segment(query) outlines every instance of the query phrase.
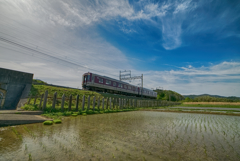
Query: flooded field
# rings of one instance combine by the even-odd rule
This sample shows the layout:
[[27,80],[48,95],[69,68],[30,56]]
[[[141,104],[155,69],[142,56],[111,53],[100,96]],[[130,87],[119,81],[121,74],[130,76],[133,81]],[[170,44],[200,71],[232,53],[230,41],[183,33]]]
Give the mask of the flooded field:
[[201,160],[240,160],[240,116],[234,116],[209,115],[197,114],[190,114],[178,113],[133,111],[129,112],[81,116],[65,118],[62,124],[57,124],[50,126],[39,124],[24,125],[13,127],[8,127],[0,128],[0,161],[11,160],[90,160],[134,160]]

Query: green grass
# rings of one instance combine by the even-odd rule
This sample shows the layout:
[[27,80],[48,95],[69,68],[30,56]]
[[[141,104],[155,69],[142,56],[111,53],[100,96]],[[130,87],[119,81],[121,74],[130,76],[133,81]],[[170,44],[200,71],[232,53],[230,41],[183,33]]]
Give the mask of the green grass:
[[44,121],[43,124],[46,125],[52,125],[53,123],[53,121]]
[[20,108],[22,109],[30,111],[36,111],[40,109],[37,107],[37,105],[26,104],[22,107]]
[[88,96],[102,96],[99,93],[90,91],[86,91],[77,89],[73,89],[67,88],[56,87],[44,85],[32,85],[32,87],[30,93],[30,94],[34,96],[37,95],[44,94],[46,90],[48,90],[48,94],[49,96],[53,96],[56,91],[58,93],[58,97],[63,95],[64,93],[66,97],[69,97],[71,95],[75,98],[78,94],[80,97],[80,99],[83,95]]
[[81,115],[85,116],[95,114],[111,113],[120,112],[125,112],[139,110],[137,109],[128,109],[118,110],[120,109],[113,110],[107,109],[103,111],[101,110],[96,110],[94,111],[90,109],[91,110],[86,110],[82,111],[80,110],[77,112],[69,111],[61,112],[57,112],[51,111],[53,112],[45,111],[45,113],[41,115],[55,120],[61,120],[63,117],[68,116],[74,116]]
[[[99,112],[102,107],[102,98],[105,98],[105,103],[107,99],[107,97],[117,98],[138,99],[143,99],[139,97],[132,97],[121,95],[112,94],[104,93],[100,93],[91,91],[87,91],[76,89],[65,88],[48,86],[46,85],[32,85],[31,91],[30,94],[32,96],[29,104],[27,104],[22,107],[21,108],[25,110],[32,110],[30,111],[43,110],[38,108],[40,102],[40,98],[38,97],[36,101],[36,105],[33,105],[35,98],[36,95],[39,96],[42,94],[44,94],[47,89],[48,91],[48,97],[52,97],[48,98],[46,108],[44,109],[45,115],[47,117],[56,119],[61,117],[53,113],[61,112],[62,113],[64,110],[64,116],[68,116],[72,115],[74,111],[78,111],[76,109],[76,96],[79,95],[79,98],[78,115],[81,115],[83,112],[79,110],[83,108],[81,107],[82,103],[82,98],[84,94],[85,96],[85,109],[87,109],[88,103],[87,105],[88,97],[89,96],[91,96],[90,103],[90,110],[86,110],[84,113],[88,114],[88,115],[100,113],[104,113],[123,112],[121,111],[123,110],[108,110],[104,112]],[[54,110],[52,107],[53,96],[56,91],[58,93],[55,108]],[[62,111],[61,106],[61,98],[64,93],[65,95],[64,109]],[[69,111],[68,106],[69,102],[68,99],[71,94],[72,96],[72,102],[71,111]],[[95,111],[91,111],[93,107],[93,99],[92,95],[97,97],[97,99],[95,103]],[[100,109],[97,109],[97,101],[99,96],[100,98]],[[128,111],[128,109],[124,109],[123,111],[124,111]],[[108,105],[108,109],[110,107],[109,103]],[[106,103],[105,105],[105,110],[106,108]],[[115,104],[118,105],[118,103]],[[42,104],[43,106],[43,101]]]
[[110,97],[112,98],[116,98],[120,99],[118,98],[125,99],[137,99],[150,100],[146,98],[137,97],[133,96],[127,96],[118,94],[114,94],[106,93],[98,92],[99,94],[105,98],[109,97],[110,99]]
[[[65,98],[68,99],[71,94],[74,101],[72,103],[72,107],[74,107],[76,103],[75,100],[77,95],[79,95],[80,101],[82,98],[84,94],[85,96],[85,101],[87,101],[88,96],[91,96],[91,103],[92,101],[92,96],[96,96],[96,98],[97,100],[99,96],[101,101],[103,97],[104,98],[106,99],[108,97],[114,98],[131,99],[146,99],[144,98],[132,96],[118,95],[116,94],[104,93],[92,91],[88,91],[76,89],[66,88],[56,87],[44,85],[32,85],[30,92],[31,98],[30,104],[33,104],[35,99],[36,94],[38,97],[36,103],[39,104],[40,100],[40,95],[44,94],[47,89],[48,91],[48,97],[53,97],[54,93],[57,92],[57,97],[58,99],[56,103],[56,106],[59,107],[61,106],[61,98],[63,94],[65,94]],[[51,105],[52,101],[52,98],[49,98],[47,104],[50,105]],[[63,104],[67,107],[68,106],[68,102],[69,101],[65,100],[65,104]],[[26,106],[25,109],[27,108]]]
[[59,124],[63,122],[60,120],[53,120],[53,121],[55,124]]

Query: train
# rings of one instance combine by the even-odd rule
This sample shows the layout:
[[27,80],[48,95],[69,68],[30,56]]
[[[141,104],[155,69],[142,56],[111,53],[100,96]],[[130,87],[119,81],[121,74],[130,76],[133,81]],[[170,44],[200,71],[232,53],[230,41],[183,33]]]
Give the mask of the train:
[[89,73],[84,73],[82,77],[82,89],[85,90],[89,90],[93,91],[109,93],[126,95],[128,96],[132,96],[148,98],[156,99],[157,97],[157,92],[155,92],[152,90],[144,88],[142,89],[141,87],[135,86],[125,82],[108,77],[88,72]]

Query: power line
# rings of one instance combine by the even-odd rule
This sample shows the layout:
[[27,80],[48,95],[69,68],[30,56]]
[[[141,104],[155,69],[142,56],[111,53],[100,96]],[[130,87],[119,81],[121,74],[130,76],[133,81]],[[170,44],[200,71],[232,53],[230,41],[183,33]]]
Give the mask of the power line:
[[[12,36],[8,34],[1,32],[0,33],[1,33],[5,35],[9,35],[8,36],[13,38],[16,39],[20,40],[22,42],[26,42],[25,44],[26,47],[26,43],[29,45],[29,44],[35,47],[39,50],[41,50],[45,52],[49,52],[53,53],[55,52],[48,50],[50,49],[46,49],[42,47],[39,47],[39,46],[32,43],[30,43],[24,40],[18,38],[14,36]],[[116,65],[105,61],[99,58],[98,57],[98,61],[101,61],[105,63],[106,64],[110,64],[114,66],[116,66]],[[67,46],[66,47],[74,52],[78,52],[80,51],[76,51],[70,48],[68,48],[70,47],[66,45],[61,43],[57,43],[60,44],[62,46],[63,45]],[[66,55],[59,53],[57,53],[58,55],[61,54],[61,56],[66,56]],[[77,50],[76,47],[75,49]],[[55,42],[57,42],[56,40]],[[82,53],[81,51],[80,53]],[[72,61],[74,61],[73,59]]]
[[51,55],[37,50],[32,48],[25,45],[23,45],[19,43],[12,40],[7,39],[3,37],[0,37],[0,41],[16,46],[29,51],[33,52],[49,57],[53,59],[56,59],[60,61],[68,63],[84,68],[94,71],[98,72],[103,73],[114,76],[114,77],[118,77],[118,76],[103,72],[102,72],[98,70],[87,67],[74,62],[69,61],[61,58],[57,57]]
[[[35,32],[40,34],[40,35],[44,34],[42,35],[50,36],[45,33],[40,33],[40,32],[29,27],[17,21],[6,16],[2,14],[0,14],[1,15],[9,19],[10,19],[15,22]],[[77,52],[72,49],[76,49],[76,48],[70,45],[67,45],[63,43],[61,43],[57,40],[54,40],[54,43],[57,43],[61,45],[61,46],[63,45],[67,47],[69,49],[75,52]],[[107,62],[100,58],[98,58],[98,61],[101,61],[107,64],[114,65],[112,66],[117,66],[119,68],[123,68],[115,64],[113,64],[109,62]],[[36,35],[36,34],[32,32],[32,34],[28,31],[30,30],[27,31],[23,30],[22,31],[26,34],[32,35]],[[10,37],[14,37],[13,36],[10,35],[2,32],[0,32],[6,35],[9,35]],[[13,38],[18,39],[21,41],[25,41],[26,42],[25,40],[21,40],[21,39],[15,37]],[[36,45],[35,45],[31,43],[27,42],[28,44],[31,44],[38,47],[40,46]],[[13,32],[16,31],[14,28],[13,24],[11,27],[14,29]],[[7,22],[6,21],[6,19],[5,22],[5,23],[11,24]],[[21,30],[20,28],[17,28],[17,30]],[[9,27],[8,25],[5,26]],[[47,50],[49,49],[44,49]],[[38,34],[37,36],[39,36]],[[50,52],[52,52],[51,50]]]

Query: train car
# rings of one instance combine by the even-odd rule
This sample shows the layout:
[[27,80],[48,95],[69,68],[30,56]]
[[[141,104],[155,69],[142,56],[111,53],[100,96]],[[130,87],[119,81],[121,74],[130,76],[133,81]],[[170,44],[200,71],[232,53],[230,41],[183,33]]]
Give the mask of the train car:
[[140,97],[141,95],[146,98],[156,98],[157,96],[157,92],[144,88],[143,89],[141,88],[122,81],[118,80],[108,77],[92,73],[88,72],[88,73],[83,74],[82,81],[82,88],[85,90],[89,90],[103,92],[119,94],[122,94],[132,96],[136,96]]

